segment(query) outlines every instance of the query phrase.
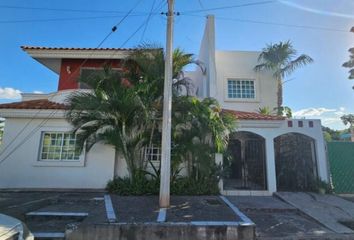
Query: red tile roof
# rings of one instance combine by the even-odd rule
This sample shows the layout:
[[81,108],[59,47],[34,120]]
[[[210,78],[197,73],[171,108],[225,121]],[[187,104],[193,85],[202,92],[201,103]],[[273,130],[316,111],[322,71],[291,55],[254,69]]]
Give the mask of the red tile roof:
[[84,50],[93,51],[91,50],[104,51],[134,51],[140,49],[138,48],[84,48],[66,47],[49,47],[31,46],[22,46],[20,47],[24,50]]
[[53,109],[64,110],[68,107],[66,105],[54,102],[52,102],[46,99],[42,99],[38,100],[31,100],[27,101],[17,102],[10,103],[0,104],[0,109]]
[[280,116],[270,115],[265,115],[254,112],[249,112],[239,111],[224,109],[223,108],[223,112],[230,113],[236,116],[238,119],[243,120],[284,120],[285,118]]
[[[38,100],[33,100],[18,102],[0,104],[0,109],[53,109],[64,110],[68,107],[64,104],[52,102],[46,99],[42,99]],[[223,112],[234,114],[238,119],[243,120],[283,120],[286,118],[277,116],[271,115],[263,115],[258,113],[252,112],[237,111],[225,109],[223,109]]]

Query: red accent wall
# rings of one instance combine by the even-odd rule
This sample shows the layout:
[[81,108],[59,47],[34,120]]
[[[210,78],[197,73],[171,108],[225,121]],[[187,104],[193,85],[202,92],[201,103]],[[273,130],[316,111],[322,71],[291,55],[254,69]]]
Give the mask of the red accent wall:
[[62,90],[73,89],[78,89],[78,84],[77,80],[80,74],[80,68],[86,68],[84,67],[95,68],[102,68],[105,64],[109,64],[113,68],[120,68],[121,66],[121,60],[117,59],[110,60],[100,59],[90,59],[85,62],[85,60],[83,59],[62,59],[59,80],[58,87],[58,91]]

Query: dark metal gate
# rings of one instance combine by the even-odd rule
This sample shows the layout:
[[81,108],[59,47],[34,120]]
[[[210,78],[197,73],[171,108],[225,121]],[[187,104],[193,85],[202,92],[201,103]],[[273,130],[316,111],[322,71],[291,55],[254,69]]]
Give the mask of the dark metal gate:
[[230,140],[228,149],[230,165],[230,175],[224,182],[224,189],[232,189],[263,190],[267,189],[266,173],[265,152],[265,140],[261,136],[248,132],[239,132],[232,135]]

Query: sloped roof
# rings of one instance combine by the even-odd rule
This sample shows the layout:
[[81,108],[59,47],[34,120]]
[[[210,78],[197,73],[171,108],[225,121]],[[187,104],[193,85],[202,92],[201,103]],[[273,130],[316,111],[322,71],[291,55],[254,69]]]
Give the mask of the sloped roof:
[[84,48],[66,47],[50,47],[32,46],[22,46],[20,47],[24,50],[87,50],[91,51],[94,50],[100,51],[105,50],[110,51],[114,50],[121,51],[134,51],[138,49],[136,48]]
[[29,109],[27,110],[34,109],[51,109],[64,110],[68,107],[64,104],[58,103],[50,101],[46,99],[40,99],[38,100],[31,100],[27,101],[17,102],[10,103],[0,104],[0,109]]
[[229,113],[234,115],[238,118],[236,119],[245,120],[284,120],[285,118],[280,116],[272,115],[264,115],[259,113],[253,112],[238,111],[226,109],[223,109],[223,112]]
[[[65,110],[67,109],[67,105],[50,101],[46,99],[41,99],[37,100],[33,100],[18,102],[0,104],[0,109],[28,109],[26,110],[35,109],[50,109]],[[230,113],[236,116],[238,119],[243,120],[284,120],[285,118],[283,117],[271,115],[264,115],[254,112],[237,111],[233,110],[223,109],[223,112]]]

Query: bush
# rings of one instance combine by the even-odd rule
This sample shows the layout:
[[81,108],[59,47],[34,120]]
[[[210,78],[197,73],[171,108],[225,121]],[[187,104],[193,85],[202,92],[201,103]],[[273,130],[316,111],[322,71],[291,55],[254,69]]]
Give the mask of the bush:
[[[159,179],[155,178],[149,179],[144,176],[139,176],[132,179],[126,178],[116,178],[109,181],[106,188],[109,192],[124,196],[131,195],[155,195],[159,194],[159,189],[160,183]],[[177,179],[171,183],[171,195],[212,195],[219,194],[218,183],[217,179],[211,179],[207,178],[200,180],[195,180],[191,178],[187,177],[182,177]]]

